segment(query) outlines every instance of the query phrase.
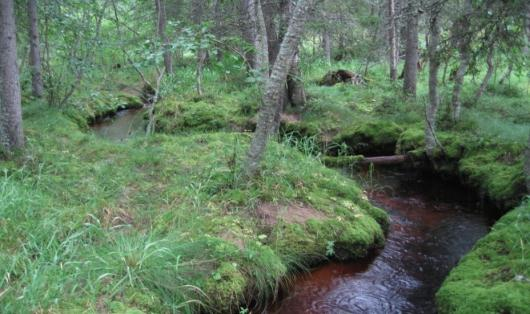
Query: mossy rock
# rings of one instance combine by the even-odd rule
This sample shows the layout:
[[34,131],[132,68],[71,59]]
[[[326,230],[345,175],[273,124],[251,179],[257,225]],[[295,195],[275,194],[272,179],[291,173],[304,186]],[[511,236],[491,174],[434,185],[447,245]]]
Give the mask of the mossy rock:
[[530,250],[524,249],[530,241],[530,205],[528,201],[517,208],[509,212],[496,223],[489,234],[478,242],[472,250],[449,275],[436,295],[437,306],[439,313],[530,313]]
[[353,150],[354,154],[361,154],[366,156],[385,155],[394,155],[396,148],[396,144],[403,130],[400,126],[392,122],[375,120],[358,124],[350,127],[342,131],[332,139],[334,143],[345,143]]

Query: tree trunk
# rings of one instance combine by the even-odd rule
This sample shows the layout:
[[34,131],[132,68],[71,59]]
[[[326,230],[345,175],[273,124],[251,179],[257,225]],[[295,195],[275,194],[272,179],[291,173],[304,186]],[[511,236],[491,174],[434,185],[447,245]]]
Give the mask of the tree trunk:
[[438,72],[440,63],[438,49],[440,37],[440,26],[438,12],[438,8],[433,8],[432,10],[429,28],[430,34],[430,38],[428,47],[429,65],[429,103],[427,107],[426,114],[425,140],[426,148],[426,154],[431,157],[436,146],[436,117],[439,104],[438,83]]
[[490,80],[493,74],[494,68],[493,60],[494,50],[494,44],[490,44],[492,45],[489,48],[487,58],[487,62],[488,68],[486,73],[480,86],[475,95],[475,101],[478,102],[478,101],[481,97],[485,91]]
[[388,19],[389,27],[388,29],[389,51],[390,77],[393,82],[397,79],[397,72],[398,54],[396,30],[395,5],[395,0],[388,0],[388,5],[389,15]]
[[525,43],[523,49],[523,54],[528,57],[530,54],[530,2],[526,1],[526,11],[524,15],[524,30],[523,30],[525,34]]
[[527,147],[525,152],[524,171],[526,179],[526,182],[527,192],[530,193],[530,135],[529,137]]
[[165,33],[166,25],[166,9],[165,0],[155,0],[156,11],[157,15],[157,25],[158,35],[163,45],[164,52],[163,54],[165,69],[166,74],[173,74],[173,67],[172,56],[169,45],[169,41]]
[[466,0],[465,3],[464,16],[462,16],[456,24],[454,32],[457,37],[457,46],[459,53],[459,59],[460,63],[455,76],[454,77],[454,84],[452,94],[452,119],[454,122],[459,121],[462,107],[461,100],[461,93],[465,75],[468,69],[470,60],[470,34],[468,34],[470,25],[470,21],[472,10],[472,4],[471,0]]
[[305,89],[303,83],[301,79],[301,73],[299,65],[299,56],[298,51],[293,58],[290,69],[287,82],[288,95],[290,104],[295,107],[301,107],[305,105],[306,101],[306,96]]
[[511,74],[513,70],[513,62],[510,61],[508,67],[505,72],[500,79],[499,82],[500,85],[504,84],[504,83],[507,79],[509,82],[511,75]]
[[418,50],[418,9],[416,4],[416,0],[408,0],[407,11],[406,43],[404,77],[404,83],[403,87],[405,94],[416,97],[417,73],[418,59],[419,61]]
[[23,147],[24,141],[22,121],[21,96],[18,67],[17,62],[16,33],[16,29],[13,0],[2,0],[0,3],[0,97],[0,145],[5,151],[10,152],[15,149]]
[[269,53],[267,31],[264,17],[261,2],[260,0],[245,0],[245,7],[247,11],[247,16],[249,17],[248,24],[251,29],[249,32],[252,37],[252,42],[254,49],[254,56],[253,69],[258,72],[264,83],[269,74]]
[[241,0],[240,3],[240,24],[239,24],[243,39],[247,42],[247,44],[252,46],[254,49],[245,49],[244,53],[251,70],[256,68],[256,52],[255,43],[256,33],[257,33],[255,20],[252,20],[256,17],[250,13],[254,11],[248,7],[255,2],[252,0]]
[[247,156],[245,168],[246,176],[250,178],[256,175],[268,141],[271,134],[271,127],[274,122],[276,107],[280,104],[285,82],[287,78],[292,60],[300,41],[308,10],[313,4],[315,0],[298,0],[293,16],[290,20],[287,32],[281,44],[278,55],[272,69],[271,75],[266,83],[261,107],[259,112],[257,126]]
[[331,65],[332,52],[331,43],[331,37],[329,32],[327,28],[325,28],[322,35],[323,43],[323,47],[325,60],[328,65]]
[[[196,70],[196,89],[199,96],[203,96],[203,78],[204,66],[206,62],[207,56],[207,51],[200,47],[197,50],[196,61],[197,59]],[[203,10],[204,12],[203,3],[204,0],[194,0],[192,4],[192,20],[196,26],[200,26],[202,22],[203,18]]]
[[28,0],[27,6],[28,4],[29,31],[30,50],[29,61],[31,71],[32,81],[32,92],[33,96],[40,98],[43,96],[44,91],[42,75],[42,71],[40,51],[40,43],[38,27],[37,9],[37,5],[36,0]]

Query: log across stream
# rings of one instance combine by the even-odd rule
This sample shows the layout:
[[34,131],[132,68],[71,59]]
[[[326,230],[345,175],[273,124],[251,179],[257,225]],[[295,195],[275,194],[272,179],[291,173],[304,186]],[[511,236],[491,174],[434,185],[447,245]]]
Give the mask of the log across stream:
[[278,313],[436,313],[434,295],[448,273],[472,247],[476,241],[488,232],[493,221],[478,210],[475,200],[471,199],[472,194],[455,184],[450,184],[431,179],[423,179],[401,172],[386,172],[376,173],[369,179],[363,178],[371,183],[369,197],[374,204],[386,210],[392,219],[385,247],[364,260],[347,263],[331,262],[296,278],[292,287],[272,312]]

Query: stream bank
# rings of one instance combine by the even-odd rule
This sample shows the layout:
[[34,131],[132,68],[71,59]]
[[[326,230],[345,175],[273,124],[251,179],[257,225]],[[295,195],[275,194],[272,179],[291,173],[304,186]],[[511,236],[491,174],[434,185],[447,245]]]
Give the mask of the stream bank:
[[477,240],[486,235],[492,222],[476,207],[477,202],[466,190],[456,184],[450,185],[446,182],[400,170],[377,170],[368,178],[366,174],[361,180],[370,180],[369,198],[374,205],[386,209],[392,219],[384,248],[376,252],[369,258],[347,263],[334,262],[321,266],[307,275],[301,275],[295,280],[291,290],[274,313],[436,313],[435,294],[447,274],[472,247]]

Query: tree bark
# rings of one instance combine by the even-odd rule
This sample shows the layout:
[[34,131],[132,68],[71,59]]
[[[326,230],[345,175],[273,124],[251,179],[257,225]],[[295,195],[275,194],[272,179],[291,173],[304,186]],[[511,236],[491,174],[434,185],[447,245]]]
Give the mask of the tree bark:
[[405,94],[416,98],[417,73],[418,59],[419,59],[418,52],[418,22],[419,16],[416,0],[408,0],[407,10],[406,45],[404,75],[404,83],[403,87]]
[[173,68],[172,55],[169,49],[169,41],[165,33],[166,25],[166,9],[165,0],[155,0],[155,4],[157,16],[157,27],[158,35],[163,45],[164,52],[163,54],[165,69],[166,74],[173,74]]
[[253,54],[254,58],[253,63],[252,61],[253,70],[257,71],[264,83],[269,74],[269,53],[267,33],[261,2],[260,0],[245,0],[244,4],[246,11],[246,15],[248,19],[247,23],[250,29],[249,32],[254,50]]
[[474,99],[477,103],[485,91],[490,80],[493,74],[494,68],[493,60],[494,50],[494,44],[492,44],[489,48],[486,63],[487,61],[488,68],[486,73],[480,86],[475,95],[475,99]]
[[397,70],[398,56],[396,24],[395,9],[395,0],[388,0],[388,8],[389,12],[388,21],[389,25],[388,29],[389,51],[390,76],[391,80],[394,81],[397,79]]
[[438,74],[440,62],[439,58],[438,47],[440,39],[440,25],[438,13],[438,8],[433,8],[431,15],[429,28],[430,32],[430,38],[428,47],[429,65],[429,103],[427,107],[426,114],[425,140],[426,148],[426,152],[428,156],[432,156],[433,152],[436,147],[436,117],[439,104],[438,81]]
[[461,100],[461,93],[465,75],[468,69],[470,60],[470,34],[468,34],[470,25],[470,21],[472,10],[472,4],[471,0],[465,0],[465,13],[455,25],[455,36],[457,36],[457,46],[459,53],[459,66],[454,77],[454,84],[452,94],[452,119],[454,122],[459,121],[462,107]]
[[507,79],[509,82],[511,75],[511,74],[513,70],[513,62],[510,61],[508,67],[505,72],[500,79],[499,82],[500,85],[504,84],[504,83]]
[[530,193],[530,135],[529,137],[527,147],[525,152],[524,171],[526,179],[526,182],[527,192]]
[[40,40],[38,28],[37,5],[36,0],[28,0],[27,6],[29,22],[29,35],[30,47],[29,62],[31,71],[32,81],[32,92],[33,96],[40,98],[43,96],[44,91],[42,75],[42,71],[40,51]]
[[[199,96],[203,96],[203,80],[204,64],[206,63],[207,55],[207,51],[200,47],[197,49],[196,62],[196,89]],[[192,20],[196,26],[200,26],[202,22],[204,10],[203,5],[204,5],[203,0],[194,0],[192,4]]]
[[24,146],[24,141],[22,121],[21,96],[18,67],[17,62],[16,33],[16,29],[13,0],[2,0],[0,3],[0,97],[0,145],[7,153]]
[[276,108],[280,103],[285,82],[287,78],[292,60],[300,41],[308,10],[313,4],[315,0],[298,0],[296,7],[292,16],[285,36],[281,44],[279,52],[275,62],[273,66],[271,74],[266,83],[261,107],[259,112],[257,125],[247,156],[245,167],[246,176],[250,178],[256,176],[262,158],[268,141],[271,134],[271,127],[274,122]]
[[325,60],[329,67],[330,64],[331,66],[332,51],[331,44],[331,36],[326,26],[322,34],[323,46]]

